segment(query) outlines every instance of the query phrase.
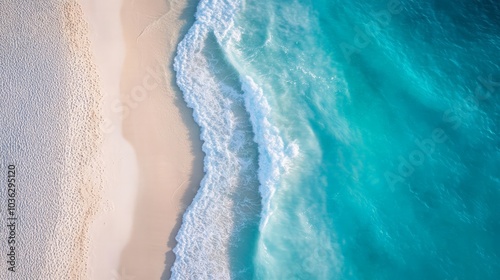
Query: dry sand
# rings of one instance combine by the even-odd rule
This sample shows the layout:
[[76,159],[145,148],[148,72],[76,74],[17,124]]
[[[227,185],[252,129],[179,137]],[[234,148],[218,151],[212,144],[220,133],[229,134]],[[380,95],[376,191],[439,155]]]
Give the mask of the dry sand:
[[[87,25],[83,19],[80,7],[75,1],[48,0],[44,1],[2,2],[0,26],[2,59],[1,73],[2,87],[0,93],[2,97],[0,133],[0,165],[6,174],[7,165],[15,165],[14,181],[8,196],[15,195],[16,200],[8,201],[6,191],[0,194],[1,209],[7,209],[7,202],[13,207],[9,214],[15,223],[8,227],[0,227],[1,234],[6,237],[9,229],[9,242],[0,242],[1,262],[0,279],[86,279],[88,275],[89,230],[100,208],[102,183],[102,160],[101,147],[103,138],[98,126],[102,119],[100,107],[101,92],[88,38]],[[1,221],[7,221],[6,211],[2,210],[0,216]],[[7,252],[11,254],[9,258],[10,264],[6,262]]]
[[170,269],[175,257],[171,250],[175,245],[175,236],[180,226],[183,212],[190,203],[196,192],[203,174],[201,143],[199,139],[199,130],[192,117],[192,111],[187,108],[176,85],[172,65],[176,46],[193,21],[197,1],[155,0],[140,1],[128,0],[81,0],[86,19],[90,27],[90,38],[104,95],[103,106],[105,121],[103,128],[105,134],[103,154],[106,158],[107,178],[101,212],[94,224],[90,259],[91,279],[169,279]]

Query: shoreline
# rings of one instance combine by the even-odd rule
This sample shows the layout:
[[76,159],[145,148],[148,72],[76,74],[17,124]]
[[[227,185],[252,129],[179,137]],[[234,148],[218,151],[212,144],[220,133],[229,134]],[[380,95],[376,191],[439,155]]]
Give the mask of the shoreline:
[[102,103],[105,120],[102,129],[105,134],[103,152],[106,164],[105,188],[100,212],[92,225],[90,265],[92,279],[104,279],[130,277],[141,279],[168,279],[175,256],[172,251],[176,243],[175,237],[182,221],[182,216],[196,194],[203,176],[203,155],[201,148],[200,131],[192,116],[192,110],[187,107],[176,84],[172,65],[177,45],[193,23],[197,1],[191,0],[152,0],[146,3],[130,0],[115,0],[102,2],[91,0],[81,0],[86,20],[90,27],[90,39],[100,77],[104,97]]
[[123,123],[124,136],[131,143],[138,155],[139,171],[139,186],[132,235],[121,256],[120,272],[141,279],[169,279],[170,269],[175,259],[172,250],[176,243],[175,237],[182,221],[182,215],[191,202],[198,189],[203,173],[203,156],[201,150],[200,131],[192,116],[192,110],[187,107],[176,84],[172,65],[177,45],[194,21],[194,17],[197,1],[171,1],[152,0],[147,3],[130,0],[124,0],[122,11],[122,21],[127,47],[127,53],[122,74],[122,102],[130,107],[128,116]]

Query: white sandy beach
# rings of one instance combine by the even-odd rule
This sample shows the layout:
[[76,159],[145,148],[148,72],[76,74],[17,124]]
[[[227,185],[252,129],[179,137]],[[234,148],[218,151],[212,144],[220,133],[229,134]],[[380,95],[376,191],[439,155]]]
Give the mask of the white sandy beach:
[[135,279],[169,279],[171,265],[175,257],[171,251],[175,243],[175,234],[179,227],[183,212],[195,194],[202,176],[202,155],[198,129],[192,118],[192,113],[185,105],[174,81],[174,75],[171,64],[180,35],[187,31],[195,9],[195,2],[175,1],[152,0],[144,2],[123,0],[104,1],[82,0],[86,20],[89,24],[91,43],[100,79],[101,89],[104,94],[103,107],[105,118],[103,129],[105,137],[103,151],[108,180],[104,188],[103,211],[94,224],[90,259],[91,279],[120,279],[128,277]]
[[[2,57],[0,98],[0,168],[3,175],[15,168],[16,190],[15,202],[10,200],[6,190],[0,191],[0,218],[3,223],[11,218],[17,222],[10,227],[0,226],[0,234],[16,243],[0,242],[0,279],[145,279],[167,279],[175,257],[172,250],[183,213],[194,197],[203,174],[203,159],[198,129],[175,83],[172,62],[177,44],[194,19],[196,1],[156,0],[141,1],[127,0],[49,0],[41,2],[24,3],[8,2],[0,3],[0,49]],[[4,269],[7,257],[12,259],[9,270]],[[8,203],[15,203],[10,213],[5,211]]]
[[[2,105],[0,109],[1,129],[0,155],[2,169],[9,167],[15,169],[13,173],[16,196],[8,200],[4,191],[0,193],[1,221],[7,221],[7,202],[12,205],[10,215],[15,221],[7,234],[7,226],[1,226],[1,235],[10,237],[9,243],[2,241],[0,248],[2,252],[11,252],[9,270],[1,269],[0,279],[86,279],[89,270],[88,259],[91,227],[97,214],[100,210],[104,173],[101,149],[103,138],[98,126],[103,118],[101,111],[99,81],[91,53],[85,22],[78,5],[72,1],[46,1],[42,3],[2,3],[2,42],[0,46],[2,57]],[[6,264],[6,254],[1,254],[2,269]]]

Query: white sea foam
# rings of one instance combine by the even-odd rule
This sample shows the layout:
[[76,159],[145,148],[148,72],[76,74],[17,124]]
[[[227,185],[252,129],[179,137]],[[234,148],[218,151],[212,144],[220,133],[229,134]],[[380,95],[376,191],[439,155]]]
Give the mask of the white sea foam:
[[252,141],[252,130],[244,108],[244,102],[239,89],[227,81],[222,81],[217,77],[224,74],[223,59],[216,56],[213,51],[224,41],[232,24],[232,18],[237,10],[238,2],[232,2],[216,0],[202,0],[199,4],[195,22],[179,46],[174,66],[177,76],[177,83],[183,92],[187,105],[194,109],[194,118],[201,128],[201,137],[204,142],[203,149],[206,155],[204,162],[205,177],[193,202],[184,215],[182,225],[176,238],[178,243],[174,250],[176,260],[172,268],[172,279],[229,279],[231,275],[229,268],[229,245],[234,232],[238,229],[236,225],[244,224],[246,219],[250,219],[257,205],[251,198],[251,189],[258,185],[254,172],[257,168],[255,147]]
[[[234,28],[234,17],[240,7],[241,1],[203,0],[198,5],[196,21],[178,47],[178,52],[173,65],[177,75],[177,83],[183,92],[185,101],[194,111],[193,116],[201,128],[201,137],[204,142],[203,149],[206,155],[204,162],[205,176],[201,183],[200,189],[184,216],[182,225],[176,238],[178,243],[174,250],[176,260],[172,268],[172,279],[228,279],[236,274],[229,269],[229,246],[240,228],[252,220],[257,220],[260,213],[266,218],[270,213],[270,200],[282,173],[286,170],[287,159],[299,152],[296,144],[286,147],[277,129],[270,124],[271,110],[262,91],[250,77],[236,73],[223,56],[224,51],[237,51],[230,46],[239,38],[238,28]],[[264,206],[260,209],[261,201]],[[260,195],[256,191],[259,187]]]
[[269,217],[272,213],[272,206],[271,199],[276,190],[282,175],[286,172],[290,165],[290,159],[298,155],[299,151],[299,147],[294,142],[287,147],[280,135],[279,129],[270,122],[271,114],[271,109],[262,89],[248,76],[241,76],[242,89],[245,93],[245,107],[249,113],[255,135],[254,140],[259,145],[259,170],[258,174],[260,183],[261,184],[259,189],[262,197],[262,211],[261,228],[265,226]]

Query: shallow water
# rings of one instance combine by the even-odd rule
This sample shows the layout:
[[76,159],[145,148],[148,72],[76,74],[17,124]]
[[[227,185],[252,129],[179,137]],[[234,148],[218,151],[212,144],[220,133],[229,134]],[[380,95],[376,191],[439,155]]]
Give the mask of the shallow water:
[[352,1],[347,4],[339,1],[214,1],[200,1],[196,22],[178,48],[176,61],[177,81],[202,130],[204,143],[206,176],[197,196],[185,215],[175,251],[177,258],[172,270],[174,278],[298,279],[495,279],[500,274],[500,221],[499,124],[500,105],[499,36],[500,5],[492,1]]

